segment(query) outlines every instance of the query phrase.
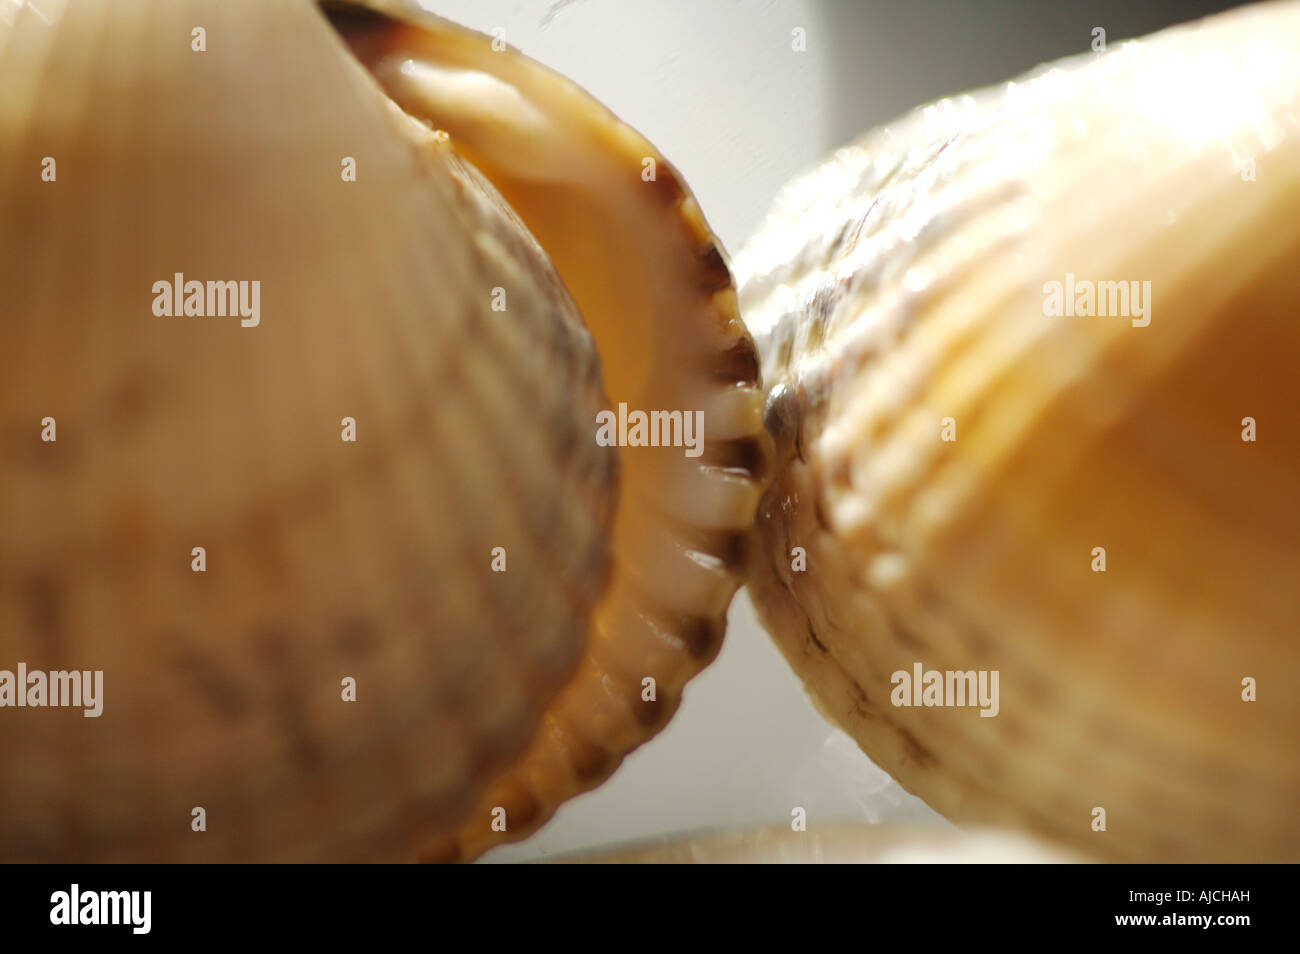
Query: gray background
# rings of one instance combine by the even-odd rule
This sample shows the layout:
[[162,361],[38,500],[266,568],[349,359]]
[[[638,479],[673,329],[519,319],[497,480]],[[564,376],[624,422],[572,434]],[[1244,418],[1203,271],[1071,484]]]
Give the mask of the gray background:
[[[884,0],[587,0],[420,0],[423,6],[481,31],[505,28],[507,41],[580,83],[648,137],[680,169],[726,247],[733,252],[758,225],[775,191],[789,178],[866,129],[934,98],[1011,78],[1042,62],[1090,50],[1093,27],[1105,28],[1108,45],[1233,5],[1195,0],[1157,2],[1018,0],[888,2]],[[608,784],[565,805],[550,824],[526,843],[495,849],[486,861],[526,860],[669,833],[752,824],[789,824],[792,806],[805,807],[810,822],[838,819],[944,822],[875,767],[847,737],[827,727],[758,623],[743,592],[732,609],[727,639],[718,661],[689,686],[679,714],[662,734],[629,757]],[[791,30],[806,30],[807,52],[791,51]]]

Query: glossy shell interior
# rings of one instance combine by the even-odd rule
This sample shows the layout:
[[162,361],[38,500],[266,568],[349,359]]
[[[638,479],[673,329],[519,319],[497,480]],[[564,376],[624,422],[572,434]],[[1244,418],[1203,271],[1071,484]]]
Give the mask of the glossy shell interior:
[[[600,352],[610,407],[700,415],[702,442],[698,448],[621,446],[619,506],[612,536],[613,564],[609,590],[596,608],[590,644],[577,676],[550,712],[529,754],[490,789],[456,839],[429,850],[428,858],[469,858],[502,841],[525,836],[547,818],[563,799],[603,782],[629,751],[656,733],[677,709],[685,683],[713,659],[721,646],[727,608],[746,571],[754,514],[766,478],[771,445],[763,428],[757,354],[739,315],[726,258],[677,172],[652,145],[573,83],[487,36],[472,33],[400,3],[384,2],[384,17],[345,4],[324,6],[365,67],[404,110],[449,135],[451,147],[486,175],[538,238],[576,302]],[[502,833],[491,826],[495,807],[505,808],[509,827]]]

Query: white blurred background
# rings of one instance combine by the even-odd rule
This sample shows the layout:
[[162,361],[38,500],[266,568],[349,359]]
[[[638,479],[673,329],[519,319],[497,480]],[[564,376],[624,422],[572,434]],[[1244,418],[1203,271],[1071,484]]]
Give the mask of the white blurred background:
[[[1104,28],[1108,44],[1233,5],[1197,0],[1067,2],[1058,0],[569,0],[419,0],[424,7],[486,33],[503,27],[507,42],[580,83],[643,134],[680,170],[727,249],[733,254],[758,225],[777,189],[787,180],[860,132],[934,98],[1011,78],[1043,61],[1090,50],[1094,27]],[[872,764],[849,738],[827,726],[761,627],[743,591],[732,608],[726,641],[718,661],[688,687],[680,711],[664,732],[630,756],[606,785],[563,806],[553,820],[529,841],[492,850],[484,861],[523,861],[673,833],[761,824],[788,825],[795,805],[806,809],[809,823],[841,821],[946,823]],[[805,31],[806,51],[791,49],[794,29]]]

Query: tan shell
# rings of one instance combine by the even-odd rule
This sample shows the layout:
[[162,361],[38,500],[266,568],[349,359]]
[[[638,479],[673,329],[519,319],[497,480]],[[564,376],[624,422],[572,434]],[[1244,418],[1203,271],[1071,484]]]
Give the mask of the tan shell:
[[[50,24],[26,7],[0,27],[0,445],[0,668],[104,670],[103,716],[87,720],[78,709],[0,708],[0,856],[7,860],[260,860],[464,857],[533,829],[569,794],[595,784],[670,716],[684,682],[714,655],[737,574],[736,544],[751,522],[763,456],[755,362],[720,258],[714,287],[673,324],[696,367],[688,397],[706,412],[705,455],[690,468],[664,460],[658,486],[638,486],[633,452],[597,446],[592,421],[617,397],[619,353],[600,354],[547,257],[508,207],[446,140],[403,115],[364,72],[313,4],[116,2],[73,4]],[[178,271],[193,280],[261,280],[261,320],[154,317],[151,286]],[[658,233],[665,247],[714,248],[699,214],[673,179],[679,204],[666,203]],[[646,283],[698,284],[689,256]],[[723,471],[732,447],[754,447],[748,471]],[[638,707],[642,676],[659,676],[658,705]],[[496,833],[482,805],[507,808],[508,831]],[[207,572],[191,571],[192,547],[206,547]],[[43,156],[57,159],[57,181],[41,181]],[[505,548],[508,571],[492,573],[493,547]],[[57,419],[57,442],[41,441],[44,417]],[[193,27],[206,28],[207,52],[191,50]],[[356,443],[341,441],[342,418],[356,419]],[[342,158],[356,159],[357,182],[342,181]],[[356,703],[341,701],[343,678],[356,679]],[[206,832],[190,829],[195,807],[206,809]],[[650,381],[671,374],[655,351]],[[507,310],[493,310],[495,288],[506,290]]]
[[[1300,4],[1252,7],[1038,71],[1009,85],[942,101],[861,138],[785,189],[760,234],[737,258],[743,313],[762,351],[779,472],[758,516],[764,551],[751,588],[762,617],[824,711],[900,782],[955,822],[1023,826],[1100,857],[1136,860],[1295,860],[1300,857],[1300,656],[1300,502],[1299,378],[1294,372],[1300,308]],[[981,718],[975,708],[895,705],[894,692],[919,661],[925,670],[1000,672],[1000,712]],[[1151,282],[1148,318],[1051,316],[1048,294],[1069,272],[1079,280]],[[1244,442],[1245,417],[1256,419],[1259,439]],[[1243,701],[1245,679],[1257,682],[1257,701]],[[1094,572],[1098,547],[1106,548],[1106,572]],[[795,567],[794,547],[806,550],[806,572]]]
[[[658,731],[676,710],[684,684],[714,658],[721,645],[726,611],[746,567],[754,514],[766,475],[770,445],[763,427],[756,352],[739,316],[727,264],[693,197],[656,149],[573,83],[514,51],[493,49],[493,38],[465,31],[428,14],[411,15],[411,24],[357,12],[351,5],[329,4],[339,28],[377,79],[403,108],[450,134],[452,146],[486,173],[544,247],[577,303],[600,351],[611,407],[700,410],[704,418],[702,456],[687,457],[680,448],[620,447],[620,496],[613,537],[614,561],[609,591],[596,609],[591,643],[577,677],[554,706],[529,754],[491,788],[455,840],[429,852],[431,858],[472,857],[495,843],[527,834],[547,818],[563,799],[603,782],[630,750]],[[495,805],[519,822],[502,834],[490,826]],[[408,5],[386,1],[370,5],[405,14]],[[654,160],[655,178],[645,179],[646,159]]]

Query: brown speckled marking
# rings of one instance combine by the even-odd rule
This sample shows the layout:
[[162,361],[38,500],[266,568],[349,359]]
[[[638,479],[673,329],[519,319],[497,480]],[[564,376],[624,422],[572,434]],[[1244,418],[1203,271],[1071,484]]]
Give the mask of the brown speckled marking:
[[910,650],[920,653],[928,648],[927,644],[916,636],[909,626],[904,623],[896,614],[888,613],[886,615],[890,629],[898,643]]
[[923,745],[919,739],[908,730],[897,723],[890,722],[892,727],[908,750],[907,754],[919,769],[924,770],[937,763],[935,756]]
[[197,649],[185,647],[174,654],[173,661],[180,674],[219,719],[226,722],[234,722],[246,716],[252,710],[252,700],[249,691],[238,679],[223,671],[214,658]]
[[850,685],[854,699],[854,703],[860,714],[865,715],[870,711],[871,707],[870,701],[862,687],[858,683],[854,682]]
[[150,367],[137,365],[117,377],[106,392],[99,406],[99,417],[107,437],[119,439],[140,426],[144,419],[157,404],[163,391],[157,372]]
[[742,337],[730,348],[723,352],[717,361],[716,380],[723,382],[747,386],[758,386],[760,377],[760,363],[756,348],[750,338]]
[[663,697],[658,689],[659,680],[656,679],[656,692],[654,700],[645,700],[641,694],[641,687],[638,683],[633,696],[629,703],[633,716],[640,725],[646,729],[664,723],[672,711],[673,707],[667,706]]
[[259,660],[270,668],[282,674],[291,658],[292,640],[278,624],[270,624],[263,627],[254,642],[255,650]]
[[66,649],[62,608],[64,596],[62,584],[55,575],[45,572],[30,575],[24,582],[22,588],[22,598],[30,632],[37,638],[33,642],[50,664],[63,660]]
[[264,496],[251,502],[242,521],[242,532],[249,544],[246,551],[249,564],[264,579],[278,586],[287,585],[291,571],[291,564],[284,552],[284,529],[287,522],[283,501],[269,498]]
[[732,288],[732,278],[726,262],[716,244],[709,243],[702,251],[700,258],[699,287],[705,294],[714,294]]
[[[526,828],[537,820],[541,811],[541,806],[531,791],[517,786],[512,786],[511,790],[500,800],[500,804],[506,811],[507,830]],[[491,819],[490,814],[484,823],[490,823]]]
[[695,658],[700,660],[713,658],[721,647],[723,626],[722,621],[709,618],[699,617],[684,621],[680,631],[687,650]]
[[749,563],[753,540],[749,530],[718,534],[714,535],[714,542],[710,551],[721,557],[726,568],[730,571],[738,571],[744,569]]
[[373,620],[363,617],[356,617],[342,621],[336,629],[334,643],[341,654],[351,659],[364,659],[374,652],[378,643],[377,629]]
[[563,730],[565,748],[570,758],[570,765],[578,781],[585,784],[594,783],[607,777],[613,769],[610,752],[595,744],[571,726],[566,726]]
[[[51,408],[29,421],[24,421],[8,430],[4,435],[6,447],[6,467],[20,465],[46,472],[64,472],[72,470],[78,461],[79,444],[74,433],[65,433],[65,417],[57,409]],[[54,442],[43,441],[40,436],[43,429],[39,421],[47,415],[56,419],[59,439]],[[72,437],[65,441],[65,436]]]
[[830,652],[827,646],[821,642],[810,622],[807,627],[808,636],[811,641],[821,653],[826,654]]
[[652,181],[643,181],[644,187],[654,193],[653,202],[674,211],[686,199],[685,191],[675,172],[669,167],[666,161],[657,155],[653,156],[646,155],[650,158],[655,158],[656,178]]
[[272,673],[273,683],[270,711],[284,732],[294,761],[304,772],[315,773],[324,766],[323,750],[303,708],[300,682],[291,671],[291,653],[292,641],[283,630],[275,626],[267,626],[254,641],[256,655]]

